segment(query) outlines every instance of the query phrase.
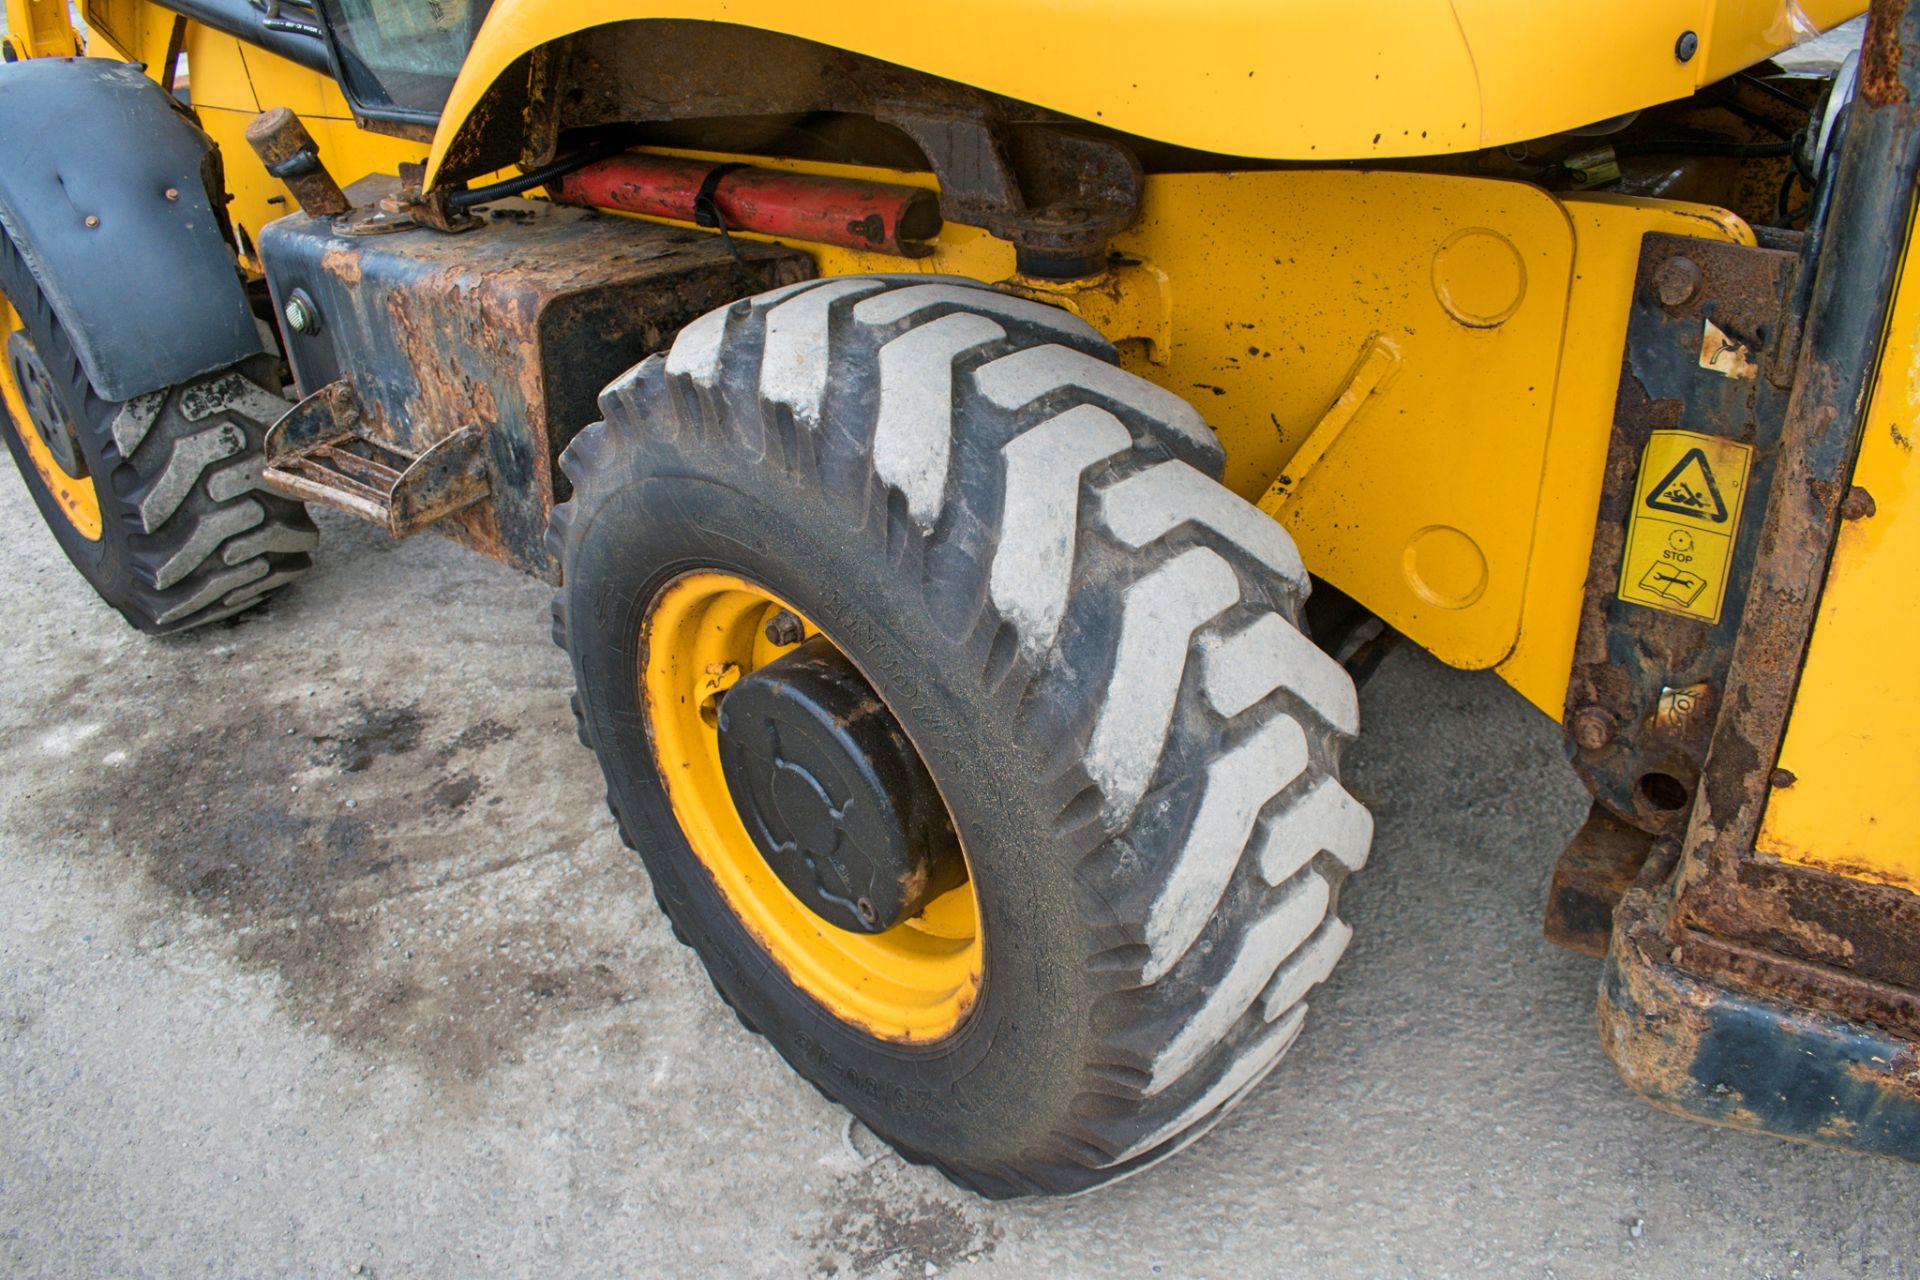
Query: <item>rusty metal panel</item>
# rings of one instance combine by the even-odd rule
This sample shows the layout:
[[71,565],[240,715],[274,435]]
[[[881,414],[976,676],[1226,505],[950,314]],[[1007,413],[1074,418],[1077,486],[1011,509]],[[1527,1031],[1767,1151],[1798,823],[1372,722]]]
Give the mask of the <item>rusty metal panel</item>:
[[1654,834],[1680,828],[1701,776],[1714,719],[1728,691],[1728,668],[1746,610],[1766,492],[1778,453],[1794,350],[1786,346],[1797,260],[1792,253],[1665,234],[1650,234],[1642,247],[1565,720],[1573,760],[1599,801],[1626,822]]
[[1825,983],[1776,983],[1755,972],[1729,971],[1724,982],[1702,974],[1703,948],[1713,944],[1682,929],[1677,945],[1668,897],[1661,886],[1676,861],[1673,840],[1657,845],[1641,879],[1625,894],[1601,985],[1599,1019],[1602,1045],[1627,1084],[1661,1108],[1720,1125],[1920,1161],[1920,1042],[1883,1028],[1898,1023],[1885,1017],[1862,1021],[1821,1011],[1830,1000]]
[[[571,437],[597,418],[596,396],[609,381],[650,353],[666,348],[683,324],[728,301],[814,274],[806,254],[772,245],[738,243],[738,262],[715,236],[527,200],[494,203],[482,228],[456,236],[420,228],[373,236],[341,235],[329,220],[293,215],[263,229],[259,242],[299,390],[304,395],[344,378],[354,391],[365,437],[411,458],[470,425],[485,431],[489,495],[436,525],[477,550],[546,577],[554,573],[543,544],[546,522],[560,485],[556,459]],[[314,312],[306,332],[289,332],[284,307],[298,289]],[[365,178],[348,190],[356,207],[377,200],[396,180]]]
[[1920,1036],[1920,895],[1779,860],[1756,850],[1762,813],[1773,788],[1792,784],[1777,769],[1779,753],[1846,499],[1869,395],[1879,371],[1894,286],[1909,255],[1920,140],[1920,8],[1901,0],[1875,0],[1863,59],[1860,95],[1851,107],[1830,187],[1820,193],[1791,310],[1798,354],[1771,479],[1766,482],[1752,570],[1698,789],[1678,840],[1679,856],[1656,923],[1672,950],[1668,963],[1744,996],[1773,997]]
[[1612,934],[1615,910],[1641,870],[1647,858],[1653,837],[1619,819],[1596,801],[1587,820],[1558,860],[1550,884],[1543,931],[1548,941],[1566,949],[1598,958],[1606,954]]
[[[1747,618],[1735,647],[1729,681],[1740,696],[1725,707],[1714,728],[1706,779],[1690,822],[1676,879],[1676,924],[1878,983],[1920,991],[1920,895],[1783,862],[1755,852],[1761,814],[1772,786],[1795,683],[1804,659],[1880,353],[1895,279],[1908,252],[1916,168],[1920,165],[1920,63],[1905,55],[1870,74],[1863,62],[1862,95],[1850,111],[1831,207],[1820,233],[1818,268],[1808,293],[1803,347],[1761,534],[1765,554],[1756,563]],[[1920,16],[1903,4],[1883,3],[1875,6],[1869,34],[1898,32],[1894,50],[1920,48]],[[1870,1016],[1858,996],[1834,985],[1826,1004]],[[1871,95],[1866,87],[1873,76],[1887,82]]]

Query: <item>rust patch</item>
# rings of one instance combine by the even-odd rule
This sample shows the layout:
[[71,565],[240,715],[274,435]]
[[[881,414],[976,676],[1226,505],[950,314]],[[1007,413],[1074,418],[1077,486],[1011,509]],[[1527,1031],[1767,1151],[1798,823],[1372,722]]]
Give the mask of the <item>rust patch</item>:
[[[385,236],[343,237],[311,219],[281,219],[261,233],[261,251],[278,290],[298,284],[314,297],[327,321],[319,333],[289,336],[289,355],[304,394],[341,379],[350,382],[365,439],[415,461],[471,426],[482,435],[477,449],[442,450],[463,477],[484,469],[485,493],[446,516],[429,504],[435,526],[472,548],[549,579],[558,575],[544,545],[552,504],[568,496],[554,463],[570,439],[599,416],[597,397],[608,384],[648,355],[668,347],[682,326],[720,304],[814,274],[810,257],[775,245],[740,243],[738,262],[714,236],[535,201],[503,200],[487,206],[481,228],[456,236],[416,230]],[[399,191],[399,179],[383,175],[355,183],[348,193],[358,207],[376,204]]]
[[[1665,235],[1648,235],[1642,247],[1618,389],[1567,700],[1570,755],[1598,800],[1623,821],[1653,834],[1679,831],[1702,775],[1717,709],[1729,696],[1727,672],[1742,613],[1748,606],[1747,569],[1756,554],[1758,515],[1751,499],[1742,505],[1727,556],[1719,621],[1620,599],[1627,534],[1637,498],[1640,462],[1654,432],[1676,429],[1725,439],[1752,450],[1754,488],[1774,465],[1774,445],[1788,399],[1772,378],[1750,376],[1781,358],[1769,348],[1795,280],[1795,259],[1788,253]],[[1717,339],[1724,349],[1738,348],[1739,360],[1709,361],[1701,343]],[[1576,731],[1605,714],[1617,728],[1613,734],[1580,736]]]
[[1585,823],[1558,860],[1550,883],[1543,933],[1550,942],[1569,950],[1597,957],[1605,955],[1612,934],[1615,908],[1637,877],[1648,855],[1652,837],[1618,819],[1596,803]]
[[1853,521],[1869,518],[1877,514],[1877,507],[1869,491],[1858,484],[1850,487],[1840,509],[1841,517],[1846,520]]
[[1909,0],[1872,0],[1867,27],[1863,40],[1858,68],[1858,95],[1866,102],[1878,107],[1893,107],[1907,103],[1909,96],[1901,74],[1903,54],[1903,33]]
[[[1663,840],[1621,902],[1597,1008],[1603,1047],[1626,1083],[1659,1108],[1710,1123],[1920,1160],[1920,1047],[1869,1022],[1836,1018],[1793,1002],[1796,993],[1828,986],[1835,975],[1817,975],[1782,957],[1683,929],[1676,936],[1667,875],[1675,860],[1676,842]],[[1700,977],[1702,961],[1730,982]],[[1765,999],[1751,994],[1758,987],[1776,994]],[[1889,992],[1896,1001],[1913,993]]]
[[347,286],[357,286],[362,279],[361,255],[346,245],[337,245],[328,249],[322,254],[320,265],[322,270],[333,275]]

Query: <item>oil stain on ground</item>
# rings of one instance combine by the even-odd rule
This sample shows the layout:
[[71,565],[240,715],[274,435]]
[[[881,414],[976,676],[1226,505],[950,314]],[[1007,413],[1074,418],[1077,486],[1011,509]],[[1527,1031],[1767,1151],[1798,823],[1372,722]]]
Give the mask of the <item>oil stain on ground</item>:
[[509,847],[488,820],[486,764],[500,765],[515,730],[494,720],[444,725],[415,705],[363,705],[329,710],[304,702],[274,704],[228,688],[215,689],[189,713],[128,720],[100,736],[128,743],[117,768],[76,771],[65,795],[39,791],[40,818],[57,828],[61,807],[99,827],[109,848],[133,860],[167,895],[218,925],[240,963],[281,977],[281,1002],[293,1019],[357,1050],[410,1060],[434,1079],[471,1082],[499,1063],[517,1061],[530,1037],[569,1017],[613,1008],[630,1000],[639,981],[630,964],[563,919],[533,923],[488,910],[489,893],[445,889],[509,870],[541,850]]

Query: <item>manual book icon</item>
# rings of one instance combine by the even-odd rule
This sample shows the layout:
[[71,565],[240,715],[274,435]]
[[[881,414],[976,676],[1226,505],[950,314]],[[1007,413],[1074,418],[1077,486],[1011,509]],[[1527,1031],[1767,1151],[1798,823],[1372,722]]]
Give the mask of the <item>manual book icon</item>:
[[1697,446],[1688,450],[1646,498],[1646,505],[1653,510],[1686,516],[1717,524],[1726,522],[1729,514],[1704,451]]
[[1664,564],[1654,564],[1638,583],[1642,589],[1652,592],[1681,606],[1691,605],[1707,585],[1707,580],[1696,573]]

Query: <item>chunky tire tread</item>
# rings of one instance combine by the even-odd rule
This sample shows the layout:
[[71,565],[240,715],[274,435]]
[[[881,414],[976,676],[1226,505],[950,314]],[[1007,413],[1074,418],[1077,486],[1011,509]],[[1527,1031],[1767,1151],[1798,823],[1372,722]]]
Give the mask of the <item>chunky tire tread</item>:
[[32,429],[23,422],[3,429],[24,478],[69,557],[105,600],[142,631],[165,634],[228,618],[258,603],[309,569],[318,536],[302,505],[259,489],[265,429],[290,405],[249,377],[250,366],[195,378],[182,385],[115,404],[94,392],[61,325],[10,238],[0,234],[0,290],[13,305],[77,424],[102,511],[103,537],[93,544],[80,537],[56,511],[14,433]]
[[[1339,751],[1359,728],[1352,681],[1299,630],[1308,576],[1282,528],[1217,483],[1225,455],[1192,406],[1119,368],[1113,347],[1077,318],[960,279],[857,277],[807,282],[720,309],[685,328],[669,353],[646,360],[605,389],[602,421],[579,434],[560,458],[576,497],[555,511],[549,547],[563,565],[642,448],[702,448],[834,489],[852,530],[874,540],[972,658],[982,713],[1007,717],[1047,760],[1033,784],[1053,800],[1052,850],[1076,883],[1080,922],[1052,962],[1092,976],[1103,990],[1087,1006],[1085,1033],[1062,1038],[1077,1053],[1078,1091],[1043,1132],[1023,1133],[1017,1154],[902,1152],[987,1195],[1077,1191],[1134,1171],[1186,1145],[1259,1081],[1300,1033],[1308,991],[1328,975],[1351,934],[1336,913],[1340,881],[1365,861],[1372,820],[1337,781]],[[775,1043],[828,1096],[839,1096],[806,1055]],[[555,642],[569,647],[569,589],[553,605]],[[582,741],[596,744],[592,698],[574,697]],[[670,895],[661,898],[678,935],[691,935]]]

